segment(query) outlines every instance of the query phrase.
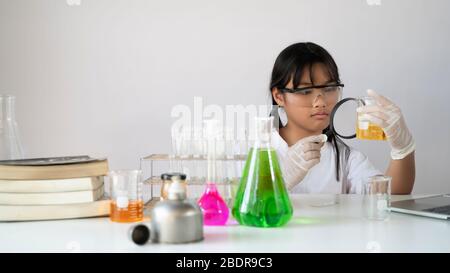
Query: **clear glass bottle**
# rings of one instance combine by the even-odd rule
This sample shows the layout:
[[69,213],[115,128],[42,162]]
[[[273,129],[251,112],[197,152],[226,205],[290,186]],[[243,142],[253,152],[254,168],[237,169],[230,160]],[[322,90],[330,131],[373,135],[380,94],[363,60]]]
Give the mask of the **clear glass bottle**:
[[215,182],[217,181],[216,162],[216,144],[218,133],[218,120],[209,120],[205,121],[207,142],[207,175],[206,188],[203,194],[198,201],[198,204],[203,212],[204,220],[204,225],[225,225],[229,217],[229,210],[227,205],[218,190]]
[[15,97],[10,95],[0,95],[0,160],[20,159],[24,159],[24,154],[23,149],[20,138],[18,129],[18,125],[15,118]]
[[284,183],[276,152],[271,146],[271,133],[273,121],[273,117],[267,118],[256,118],[256,140],[247,157],[232,211],[234,218],[242,225],[261,227],[276,227],[284,225],[291,219],[293,212],[293,208],[286,189]]

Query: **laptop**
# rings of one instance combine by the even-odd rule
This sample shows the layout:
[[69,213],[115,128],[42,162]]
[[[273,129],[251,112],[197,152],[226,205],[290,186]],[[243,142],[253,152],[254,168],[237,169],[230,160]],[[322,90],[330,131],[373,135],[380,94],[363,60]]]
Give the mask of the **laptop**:
[[450,194],[443,194],[445,195],[434,196],[430,197],[418,198],[407,200],[391,202],[390,210],[396,212],[416,215],[435,218],[442,219],[450,220]]

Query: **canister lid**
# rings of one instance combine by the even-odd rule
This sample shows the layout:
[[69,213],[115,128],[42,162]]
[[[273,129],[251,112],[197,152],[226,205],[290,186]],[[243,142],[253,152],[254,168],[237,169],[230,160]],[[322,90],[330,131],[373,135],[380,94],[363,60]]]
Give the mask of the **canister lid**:
[[171,180],[176,176],[178,176],[180,180],[186,180],[186,174],[177,172],[173,172],[169,173],[165,173],[161,174],[161,179],[164,180]]
[[150,236],[150,230],[146,225],[140,224],[131,228],[130,237],[132,238],[130,238],[134,243],[138,245],[142,245],[146,244],[149,240]]

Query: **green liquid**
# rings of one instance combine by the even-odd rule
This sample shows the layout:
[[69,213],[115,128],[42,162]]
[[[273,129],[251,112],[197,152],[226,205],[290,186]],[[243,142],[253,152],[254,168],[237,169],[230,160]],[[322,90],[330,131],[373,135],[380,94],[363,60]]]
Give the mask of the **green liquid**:
[[276,227],[284,225],[291,219],[293,212],[292,206],[285,186],[275,150],[271,149],[256,149],[252,148],[249,152],[236,196],[232,212],[235,219],[242,225],[261,227]]

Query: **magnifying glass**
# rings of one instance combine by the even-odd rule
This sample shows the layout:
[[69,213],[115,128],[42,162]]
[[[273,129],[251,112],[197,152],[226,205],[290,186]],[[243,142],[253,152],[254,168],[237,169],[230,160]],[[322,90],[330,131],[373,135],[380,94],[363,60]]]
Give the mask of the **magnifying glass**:
[[[356,113],[356,108],[367,105],[377,105],[376,100],[372,97],[362,97],[360,98],[345,98],[341,100],[336,104],[331,112],[329,130],[327,133],[328,138],[332,134],[336,135],[343,139],[351,139],[356,138],[366,140],[386,140],[386,136],[382,128],[377,125],[372,123],[364,117],[364,114]],[[355,104],[348,104],[351,100]],[[355,131],[355,123],[356,125],[356,134]]]

